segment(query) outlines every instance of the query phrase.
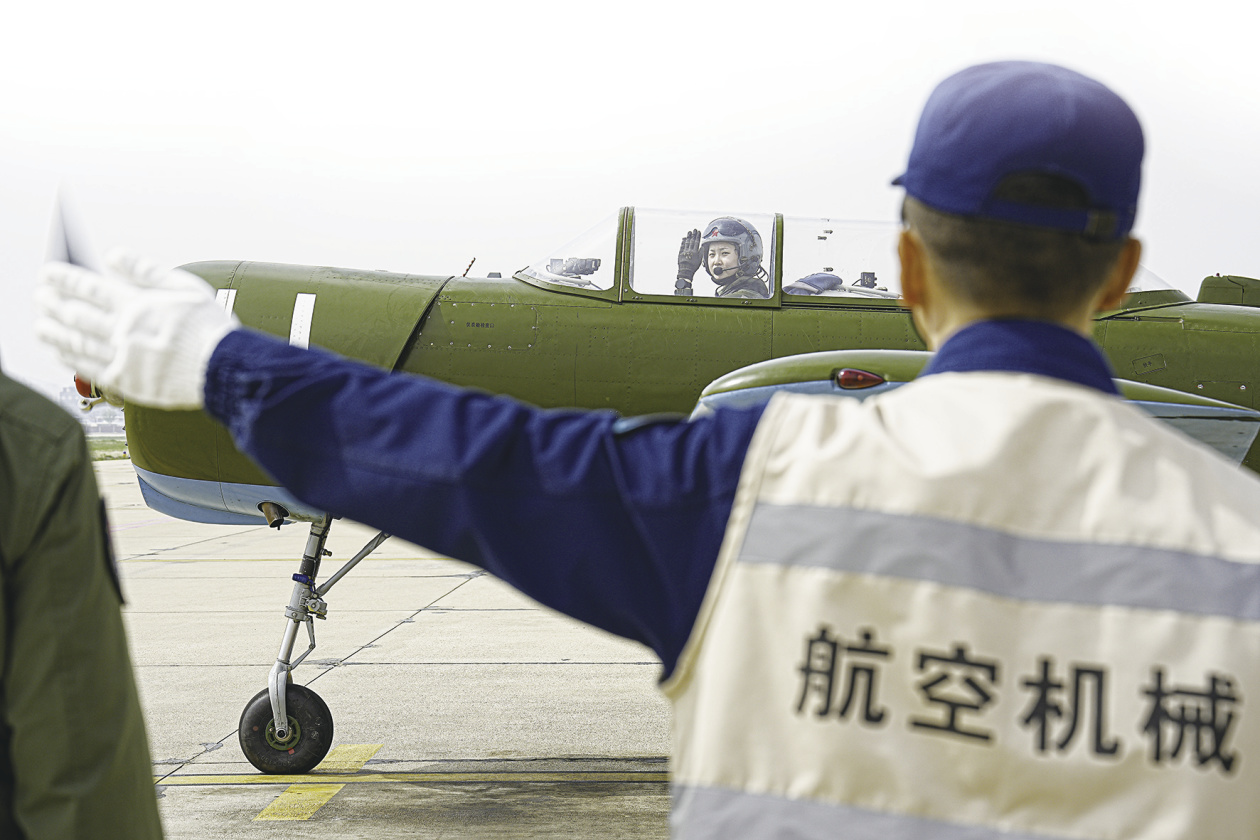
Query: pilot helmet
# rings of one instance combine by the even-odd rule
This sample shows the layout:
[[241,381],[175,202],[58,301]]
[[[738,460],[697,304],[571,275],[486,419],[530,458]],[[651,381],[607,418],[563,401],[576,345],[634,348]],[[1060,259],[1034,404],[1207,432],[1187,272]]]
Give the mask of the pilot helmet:
[[754,227],[744,220],[729,216],[716,218],[706,225],[701,237],[703,264],[706,271],[712,276],[708,266],[708,246],[715,243],[728,242],[737,246],[739,257],[739,273],[745,275],[755,275],[759,271],[763,253],[763,244],[759,233]]

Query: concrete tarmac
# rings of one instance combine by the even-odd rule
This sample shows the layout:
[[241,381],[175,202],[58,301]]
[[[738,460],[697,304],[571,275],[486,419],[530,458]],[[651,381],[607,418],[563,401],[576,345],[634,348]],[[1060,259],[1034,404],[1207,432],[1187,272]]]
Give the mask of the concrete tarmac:
[[[124,610],[149,736],[162,818],[169,838],[371,837],[444,838],[518,837],[667,838],[669,708],[655,687],[660,665],[648,649],[562,617],[519,594],[488,574],[396,539],[390,539],[328,592],[329,620],[315,623],[317,647],[293,674],[294,681],[318,692],[334,718],[333,748],[320,766],[304,776],[265,776],[246,761],[238,742],[237,725],[245,704],[264,687],[284,631],[284,612],[308,529],[301,522],[281,528],[201,525],[173,519],[145,507],[129,461],[103,461],[95,465],[109,513],[126,605]],[[325,580],[374,535],[358,523],[334,522],[320,579]],[[303,631],[294,655],[308,645]]]

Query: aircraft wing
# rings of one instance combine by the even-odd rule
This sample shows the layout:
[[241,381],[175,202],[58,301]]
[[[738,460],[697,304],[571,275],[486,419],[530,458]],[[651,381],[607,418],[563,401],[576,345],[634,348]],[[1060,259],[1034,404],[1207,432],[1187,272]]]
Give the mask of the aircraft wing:
[[[742,407],[764,403],[780,390],[796,393],[842,395],[862,399],[900,387],[915,378],[933,355],[927,351],[843,350],[784,357],[744,367],[715,380],[702,393],[692,416],[702,415],[719,406]],[[1237,463],[1260,473],[1260,447],[1256,441],[1260,430],[1260,412],[1217,400],[1132,380],[1116,379],[1116,385],[1125,397],[1144,410]]]

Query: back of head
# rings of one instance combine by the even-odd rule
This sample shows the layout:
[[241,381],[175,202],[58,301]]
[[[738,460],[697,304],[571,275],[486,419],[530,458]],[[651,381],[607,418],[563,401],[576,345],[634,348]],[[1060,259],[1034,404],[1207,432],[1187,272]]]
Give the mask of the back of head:
[[1133,226],[1139,192],[1144,141],[1136,115],[1120,97],[1100,83],[1066,68],[1033,62],[1001,62],[970,67],[946,79],[933,92],[924,108],[905,173],[893,182],[906,188],[905,220],[921,237],[941,278],[971,302],[1010,315],[1053,315],[1081,304],[1101,285],[1120,253]]

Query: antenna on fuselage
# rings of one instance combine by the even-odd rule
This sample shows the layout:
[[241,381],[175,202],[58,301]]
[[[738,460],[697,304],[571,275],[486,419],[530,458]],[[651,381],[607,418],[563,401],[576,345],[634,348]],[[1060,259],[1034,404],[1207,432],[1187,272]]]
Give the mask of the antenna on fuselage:
[[468,272],[476,260],[475,256],[470,262],[463,273],[462,277],[467,277]]

